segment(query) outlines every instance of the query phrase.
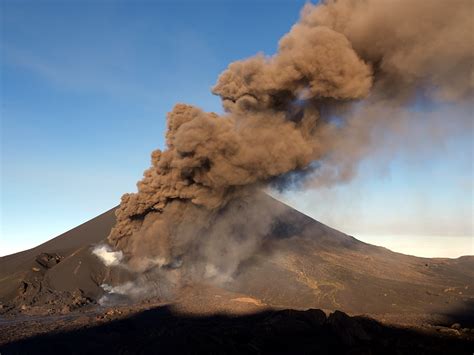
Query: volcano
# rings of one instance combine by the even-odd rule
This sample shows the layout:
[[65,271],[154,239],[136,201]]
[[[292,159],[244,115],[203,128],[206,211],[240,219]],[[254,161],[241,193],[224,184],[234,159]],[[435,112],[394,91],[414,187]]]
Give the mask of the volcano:
[[[385,248],[367,244],[318,222],[266,195],[269,205],[282,211],[271,232],[257,252],[240,265],[232,279],[219,285],[202,283],[187,283],[171,294],[153,292],[140,297],[138,301],[115,293],[116,298],[110,297],[107,304],[101,303],[105,296],[115,296],[104,285],[122,285],[134,276],[119,267],[107,266],[92,252],[93,247],[104,242],[115,222],[114,208],[83,224],[35,248],[0,258],[0,294],[4,343],[24,338],[48,330],[48,326],[34,327],[29,320],[25,329],[25,319],[58,319],[124,308],[126,313],[153,306],[172,305],[174,310],[192,315],[230,314],[239,315],[278,309],[306,310],[319,308],[328,313],[338,310],[350,315],[369,316],[383,323],[415,327],[428,324],[439,329],[457,322],[466,328],[464,333],[450,328],[445,329],[471,335],[474,294],[474,256],[464,256],[456,259],[438,258],[421,258],[393,252]],[[141,276],[143,282],[159,286],[163,283],[145,272]],[[18,333],[18,327],[22,324],[23,333]]]
[[[468,34],[472,33],[472,1],[441,2],[329,0],[303,6],[299,20],[281,37],[273,54],[260,53],[228,64],[210,91],[221,99],[221,112],[207,112],[194,105],[176,103],[166,117],[166,132],[160,148],[153,150],[149,167],[145,170],[135,192],[122,194],[120,205],[86,223],[36,248],[0,258],[0,353],[193,353],[324,353],[424,353],[472,353],[474,336],[474,255],[454,259],[413,257],[368,244],[320,223],[263,194],[262,190],[306,190],[346,183],[356,176],[364,160],[377,150],[388,163],[399,149],[409,148],[410,160],[424,151],[459,138],[471,127],[474,86],[472,64],[474,57]],[[135,133],[147,132],[154,126],[131,119],[128,123]],[[219,20],[211,20],[212,32],[226,33]],[[192,38],[181,35],[171,39],[187,45]],[[183,52],[183,67],[194,59]],[[164,48],[162,58],[175,58]],[[163,90],[174,90],[171,80]]]

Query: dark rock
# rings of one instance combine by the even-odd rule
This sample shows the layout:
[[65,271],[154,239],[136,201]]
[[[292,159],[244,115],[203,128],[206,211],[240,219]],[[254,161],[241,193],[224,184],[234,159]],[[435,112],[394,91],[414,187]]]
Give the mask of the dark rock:
[[371,340],[371,337],[367,333],[359,322],[355,319],[340,311],[335,311],[334,313],[330,314],[327,320],[327,323],[332,332],[347,346],[352,346],[360,342],[365,342]]
[[282,311],[277,311],[267,319],[267,324],[271,327],[272,333],[277,334],[300,334],[311,333],[312,329],[312,324],[306,320],[305,311],[289,310],[284,310]]
[[59,255],[55,253],[49,254],[51,253],[42,253],[37,256],[35,260],[38,264],[47,269],[49,269],[53,267],[59,263],[62,259],[63,258]]
[[461,325],[459,323],[455,323],[451,325],[451,328],[454,329],[459,330],[461,329]]
[[318,309],[309,309],[302,314],[302,318],[306,320],[311,326],[318,328],[322,326],[323,326],[327,319],[326,315],[322,310]]
[[19,294],[23,294],[27,292],[28,288],[28,283],[24,281],[23,280],[20,284],[19,290]]
[[443,328],[439,329],[439,332],[447,335],[455,335],[455,336],[459,335],[459,331],[455,329],[447,328]]

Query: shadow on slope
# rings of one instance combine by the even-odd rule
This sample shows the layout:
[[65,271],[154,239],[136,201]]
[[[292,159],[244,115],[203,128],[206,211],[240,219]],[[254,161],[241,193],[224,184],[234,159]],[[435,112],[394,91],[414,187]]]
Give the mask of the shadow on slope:
[[59,352],[63,354],[106,353],[144,353],[176,354],[187,353],[224,353],[228,354],[263,353],[295,354],[304,353],[333,354],[337,353],[368,354],[378,353],[395,354],[405,353],[416,354],[455,354],[470,353],[474,345],[472,341],[431,333],[423,333],[413,330],[385,326],[372,319],[361,317],[350,317],[344,313],[337,311],[327,317],[323,311],[314,309],[303,311],[287,310],[262,312],[243,316],[216,315],[212,316],[192,316],[175,313],[168,305],[141,312],[130,317],[91,327],[65,332],[60,332],[37,336],[5,345],[0,350],[2,354],[43,354]]
[[442,314],[444,321],[440,322],[440,325],[446,326],[450,326],[455,323],[459,323],[461,327],[474,328],[474,300],[470,300],[459,306],[454,308]]

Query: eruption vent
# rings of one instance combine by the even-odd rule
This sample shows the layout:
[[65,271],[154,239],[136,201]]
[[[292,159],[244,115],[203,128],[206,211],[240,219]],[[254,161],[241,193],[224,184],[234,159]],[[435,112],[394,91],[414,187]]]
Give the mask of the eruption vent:
[[282,188],[295,182],[304,187],[338,183],[351,178],[358,161],[373,148],[373,128],[393,128],[394,122],[406,116],[400,112],[420,93],[433,101],[447,101],[468,104],[474,88],[472,26],[473,1],[345,0],[305,6],[300,19],[280,41],[277,53],[269,57],[260,54],[246,60],[234,62],[222,73],[212,91],[222,98],[225,115],[204,112],[198,108],[178,103],[168,115],[167,149],[152,152],[152,165],[138,184],[138,192],[124,195],[117,213],[117,223],[109,236],[109,242],[124,253],[131,267],[144,270],[156,265],[164,267],[185,266],[186,274],[225,280],[259,247],[272,227],[272,220],[280,211],[269,211],[258,192],[263,187],[270,185]]

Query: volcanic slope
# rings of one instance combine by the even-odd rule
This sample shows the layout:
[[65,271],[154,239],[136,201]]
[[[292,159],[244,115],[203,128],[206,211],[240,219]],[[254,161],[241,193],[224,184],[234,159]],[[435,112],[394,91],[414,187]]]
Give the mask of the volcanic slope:
[[115,222],[115,207],[108,211],[73,229],[34,248],[0,258],[0,301],[6,310],[32,306],[42,306],[46,304],[54,308],[57,302],[58,306],[69,302],[63,298],[69,298],[73,296],[88,297],[95,300],[102,292],[99,286],[99,279],[106,269],[100,260],[91,253],[91,246],[106,238]]
[[[433,258],[422,258],[396,253],[384,248],[367,244],[326,226],[268,196],[275,208],[285,210],[275,222],[271,233],[254,256],[242,263],[231,281],[218,285],[221,290],[238,296],[234,297],[235,304],[240,303],[295,309],[320,308],[328,310],[340,310],[353,314],[368,314],[380,318],[397,320],[399,316],[413,317],[430,314],[445,315],[455,314],[462,315],[470,314],[474,300],[474,256],[466,256],[455,259]],[[105,293],[100,286],[104,282],[118,284],[126,277],[105,266],[91,251],[91,246],[104,241],[115,222],[114,208],[99,216],[33,249],[0,258],[0,299],[3,311],[29,309],[41,306],[53,309],[66,306],[71,309],[94,303]],[[200,302],[193,302],[195,290],[202,290],[203,285],[195,288],[188,284],[178,297],[186,310],[203,313],[211,311],[215,285],[200,295]]]

